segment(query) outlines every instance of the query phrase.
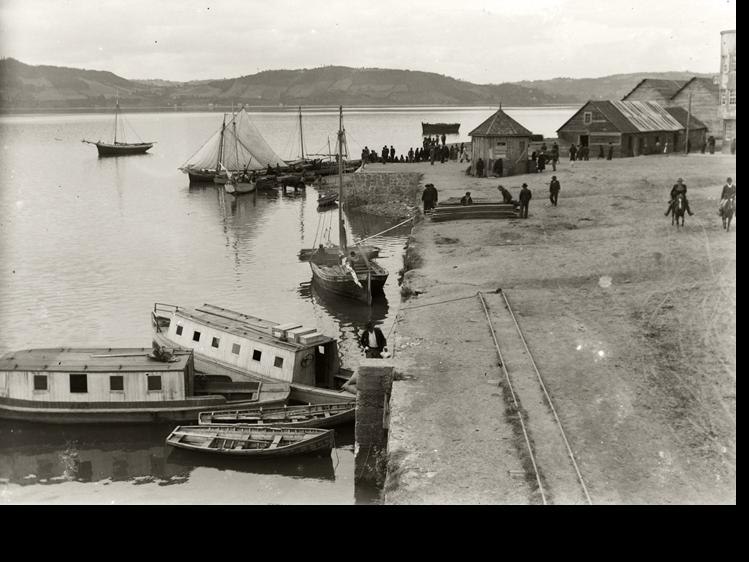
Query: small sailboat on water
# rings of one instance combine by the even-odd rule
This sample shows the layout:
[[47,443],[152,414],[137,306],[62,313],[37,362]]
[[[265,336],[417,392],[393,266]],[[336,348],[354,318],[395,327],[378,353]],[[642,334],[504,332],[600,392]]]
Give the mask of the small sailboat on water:
[[373,296],[383,293],[383,288],[389,274],[387,270],[368,257],[367,252],[356,246],[349,248],[347,244],[342,208],[344,204],[343,191],[343,159],[342,148],[345,136],[343,125],[342,106],[339,115],[338,147],[339,151],[339,207],[338,211],[339,245],[334,253],[322,247],[310,256],[309,261],[313,276],[313,282],[324,290],[371,304]]
[[124,117],[120,116],[119,98],[117,96],[115,108],[114,129],[112,142],[94,141],[83,139],[82,142],[90,144],[94,144],[97,148],[99,156],[120,156],[140,154],[146,153],[156,142],[145,142],[141,141],[136,143],[125,142],[125,138]]

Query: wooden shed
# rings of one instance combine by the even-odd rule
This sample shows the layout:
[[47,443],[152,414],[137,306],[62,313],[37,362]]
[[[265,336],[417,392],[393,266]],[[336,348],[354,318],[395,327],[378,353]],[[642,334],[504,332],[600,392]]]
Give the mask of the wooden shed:
[[668,105],[673,96],[688,82],[684,80],[676,80],[654,79],[647,78],[642,80],[627,94],[622,99],[622,101],[653,101],[665,106]]
[[[590,100],[564,124],[557,131],[561,143],[568,146],[573,143],[590,147],[590,154],[594,157],[598,152],[599,146],[603,146],[606,153],[612,147],[614,157],[625,157],[656,153],[658,145],[662,151],[667,142],[671,152],[683,150],[685,139],[686,111],[682,117],[681,108],[666,108],[655,102]],[[705,125],[692,116],[693,130],[689,131],[693,149],[700,145],[696,139],[704,135]]]
[[476,163],[480,157],[484,162],[485,175],[493,175],[494,164],[498,160],[502,161],[502,176],[508,176],[527,173],[528,149],[532,135],[532,133],[504,112],[501,108],[468,134],[472,140],[472,154],[471,171],[475,176],[476,170]]
[[691,115],[706,125],[708,134],[722,137],[723,125],[719,110],[719,84],[710,78],[695,77],[690,80],[672,96],[668,105],[680,107],[686,111],[690,109],[689,99],[691,94]]

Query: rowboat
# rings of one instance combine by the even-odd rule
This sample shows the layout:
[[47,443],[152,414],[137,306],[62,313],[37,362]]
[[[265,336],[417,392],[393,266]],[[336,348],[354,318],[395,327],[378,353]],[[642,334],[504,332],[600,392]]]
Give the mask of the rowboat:
[[318,207],[325,207],[334,205],[338,199],[339,195],[337,192],[330,192],[328,193],[324,193],[319,195],[317,200],[318,204]]
[[348,403],[338,403],[262,408],[256,408],[220,411],[206,411],[199,414],[198,421],[200,425],[232,424],[243,424],[255,426],[298,427],[329,428],[353,422],[355,418],[356,401],[352,401]]
[[303,428],[257,427],[246,425],[222,425],[177,426],[166,439],[166,444],[175,447],[200,452],[248,457],[276,457],[330,451],[334,444],[334,430]]

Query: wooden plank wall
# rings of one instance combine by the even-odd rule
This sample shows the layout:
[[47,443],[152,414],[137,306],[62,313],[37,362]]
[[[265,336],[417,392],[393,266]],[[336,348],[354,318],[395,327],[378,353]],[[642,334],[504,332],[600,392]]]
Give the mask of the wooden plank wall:
[[719,98],[710,91],[699,81],[695,81],[676,95],[667,105],[682,107],[686,111],[689,106],[689,93],[692,92],[692,103],[691,107],[692,115],[704,123],[708,128],[708,135],[718,136],[722,137],[723,131],[722,120],[719,111]]

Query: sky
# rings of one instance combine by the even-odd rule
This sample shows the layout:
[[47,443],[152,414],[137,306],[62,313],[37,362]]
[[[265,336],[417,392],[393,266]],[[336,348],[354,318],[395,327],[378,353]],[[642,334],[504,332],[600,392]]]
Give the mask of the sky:
[[0,0],[0,55],[36,65],[43,64],[110,71],[129,79],[156,78],[180,81],[235,77],[266,70],[308,68],[330,65],[406,69],[433,72],[480,84],[564,77],[582,78],[634,72],[679,71],[718,73],[720,57],[720,31],[736,28],[736,0],[247,0]]

